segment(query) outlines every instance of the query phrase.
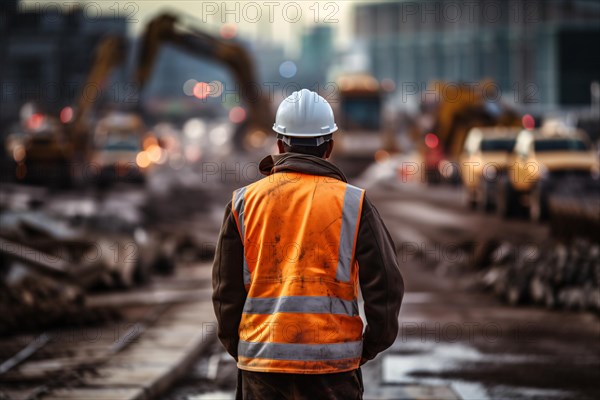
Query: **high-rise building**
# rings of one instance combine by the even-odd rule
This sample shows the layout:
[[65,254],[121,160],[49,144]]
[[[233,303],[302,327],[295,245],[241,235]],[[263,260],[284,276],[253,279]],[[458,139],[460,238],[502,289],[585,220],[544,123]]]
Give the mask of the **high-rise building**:
[[301,57],[299,61],[299,69],[302,77],[307,85],[325,85],[328,70],[332,61],[333,49],[333,33],[330,25],[320,24],[322,25],[314,25],[306,29],[302,36],[301,47]]
[[449,2],[425,0],[360,4],[356,6],[354,25],[357,45],[365,47],[373,74],[379,79],[388,78],[395,80],[399,89],[407,83],[423,88],[432,80],[439,79],[454,81],[476,82],[488,78],[493,80],[500,89],[504,99],[545,109],[590,104],[590,82],[600,80],[600,53],[596,48],[600,40],[600,3],[591,1],[533,0],[482,0],[478,1],[460,0]]

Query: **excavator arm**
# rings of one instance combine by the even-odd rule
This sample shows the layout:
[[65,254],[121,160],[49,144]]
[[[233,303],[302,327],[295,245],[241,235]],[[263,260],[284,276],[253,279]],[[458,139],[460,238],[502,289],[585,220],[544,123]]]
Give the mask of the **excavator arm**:
[[[226,66],[232,73],[238,85],[240,97],[247,108],[247,119],[244,127],[247,131],[256,130],[268,131],[273,120],[267,98],[261,93],[257,93],[257,82],[251,57],[245,49],[237,43],[219,39],[190,27],[184,26],[174,15],[162,14],[150,21],[140,41],[139,58],[135,67],[134,78],[140,92],[151,77],[156,58],[161,47],[165,44],[172,44],[190,54],[203,58],[217,61]],[[84,88],[93,86],[100,90],[105,88],[110,73],[125,61],[127,49],[126,39],[117,35],[105,38],[96,49],[95,59],[87,78]],[[70,131],[72,141],[77,152],[84,154],[88,150],[90,113],[94,105],[94,100],[84,92],[79,98]],[[238,146],[242,138],[239,133],[236,138]]]
[[240,97],[248,109],[248,127],[265,131],[269,130],[273,120],[267,98],[261,93],[257,93],[257,82],[252,60],[247,51],[237,43],[220,39],[199,31],[192,27],[186,26],[174,16],[169,14],[164,14],[155,18],[148,24],[142,40],[142,46],[139,53],[138,68],[136,72],[136,81],[141,91],[151,77],[152,69],[161,46],[167,43],[172,44],[188,53],[202,58],[213,59],[227,66],[238,84]]
[[76,152],[83,155],[88,149],[90,113],[95,103],[96,96],[90,94],[87,90],[95,90],[102,92],[106,87],[109,75],[115,68],[123,63],[125,56],[127,46],[125,38],[118,36],[109,36],[102,40],[96,49],[94,61],[87,77],[86,82],[79,97],[72,122],[69,128],[69,135]]

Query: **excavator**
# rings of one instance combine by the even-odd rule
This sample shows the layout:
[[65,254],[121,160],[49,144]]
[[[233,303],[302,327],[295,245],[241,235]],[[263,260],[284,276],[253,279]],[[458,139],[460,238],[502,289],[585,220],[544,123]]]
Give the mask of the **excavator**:
[[521,127],[521,117],[513,110],[499,101],[492,101],[494,95],[487,92],[496,87],[489,81],[483,81],[475,85],[471,84],[434,81],[423,94],[421,104],[422,120],[426,121],[420,128],[420,137],[416,138],[423,159],[427,183],[437,183],[441,181],[458,181],[458,169],[451,167],[457,165],[458,158],[463,148],[467,134],[471,128],[499,126],[506,127]]
[[[257,93],[257,80],[252,60],[248,52],[237,42],[215,37],[199,30],[190,23],[172,14],[161,14],[148,22],[137,49],[133,75],[131,79],[137,89],[137,101],[133,108],[118,111],[125,115],[123,119],[133,120],[141,113],[140,94],[150,79],[161,46],[168,44],[200,58],[218,62],[230,71],[239,89],[238,93],[246,112],[246,118],[239,124],[233,137],[234,145],[240,149],[248,135],[269,131],[273,119],[268,98],[262,93]],[[94,161],[94,132],[95,128],[93,123],[97,100],[92,96],[86,95],[85,89],[75,104],[73,117],[66,127],[66,144],[71,161],[75,164],[86,166]],[[83,89],[92,87],[101,93],[106,89],[111,73],[126,62],[128,51],[132,51],[124,37],[111,36],[104,39],[96,49],[95,58]],[[139,137],[140,144],[145,138]],[[73,171],[76,175],[82,171]]]

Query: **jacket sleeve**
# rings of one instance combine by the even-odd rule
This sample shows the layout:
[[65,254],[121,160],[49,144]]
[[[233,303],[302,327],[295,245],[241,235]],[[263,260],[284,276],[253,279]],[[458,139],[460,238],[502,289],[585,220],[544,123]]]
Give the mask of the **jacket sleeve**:
[[364,303],[367,326],[363,336],[363,351],[361,363],[371,360],[380,352],[386,349],[393,344],[397,336],[399,327],[398,316],[404,292],[404,284],[397,260],[393,241],[380,216],[375,208],[365,196],[362,211],[356,247],[356,257],[359,267],[359,280]]
[[218,325],[218,335],[219,339],[229,354],[237,360],[237,348],[239,340],[239,325],[247,294],[243,281],[243,246],[232,210],[231,201],[226,208],[224,219],[218,240],[213,265],[212,276],[213,294],[212,299]]

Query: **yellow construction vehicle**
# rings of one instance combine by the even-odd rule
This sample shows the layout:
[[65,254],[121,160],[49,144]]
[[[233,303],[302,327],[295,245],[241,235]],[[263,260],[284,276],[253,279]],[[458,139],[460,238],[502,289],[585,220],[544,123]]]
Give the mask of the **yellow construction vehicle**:
[[184,23],[182,19],[170,14],[164,14],[155,18],[148,24],[142,39],[142,45],[135,80],[141,90],[148,81],[152,72],[152,68],[160,47],[166,44],[171,44],[184,51],[199,58],[212,60],[221,64],[231,72],[238,88],[238,93],[245,108],[247,115],[233,139],[239,147],[247,136],[252,135],[258,130],[265,133],[270,131],[274,118],[266,92],[257,89],[259,86],[255,70],[250,54],[236,41],[221,39],[200,31],[190,23]]
[[472,127],[508,126],[521,126],[521,120],[516,112],[495,99],[496,95],[489,93],[496,87],[493,83],[484,81],[477,84],[478,85],[437,81],[431,83],[428,88],[422,95],[421,107],[423,115],[422,120],[426,121],[421,128],[421,136],[418,141],[424,162],[425,172],[428,182],[438,182],[442,180],[459,180],[458,158],[463,148],[467,134]]
[[497,194],[498,214],[504,217],[514,216],[521,210],[526,210],[533,221],[545,220],[549,215],[548,201],[551,194],[561,190],[573,193],[584,193],[586,187],[592,183],[597,184],[600,173],[600,164],[594,148],[585,132],[559,124],[549,123],[539,129],[521,131],[517,137],[515,145],[508,162],[508,169],[506,175],[501,177]]
[[63,126],[57,118],[40,112],[36,112],[24,118],[20,125],[20,133],[14,133],[8,136],[5,141],[5,148],[14,161],[10,168],[14,167],[14,177],[17,181],[38,184],[44,184],[54,187],[69,186],[71,174],[69,161],[73,153],[73,148],[66,135]]
[[96,123],[93,133],[93,142],[90,157],[98,183],[103,184],[108,184],[115,181],[144,182],[145,173],[152,162],[159,161],[162,151],[158,145],[151,155],[143,146],[146,134],[146,130],[141,118],[136,113],[110,112]]
[[391,136],[385,133],[382,116],[383,100],[383,92],[379,82],[371,75],[364,73],[340,75],[337,80],[338,93],[336,97],[331,101],[341,133],[335,137],[336,145],[333,156],[334,161],[342,166],[343,170],[350,176],[358,174],[365,166],[374,161],[376,152],[380,150],[393,150]]
[[[182,19],[170,14],[163,14],[156,17],[149,22],[140,40],[139,56],[135,64],[132,80],[138,90],[137,103],[122,111],[128,113],[130,118],[136,118],[135,114],[140,114],[139,94],[151,77],[154,64],[161,46],[170,44],[191,55],[217,62],[230,71],[237,85],[239,96],[243,105],[245,118],[237,127],[233,140],[238,147],[242,146],[246,137],[262,131],[261,137],[265,137],[272,123],[271,109],[266,95],[261,92],[257,93],[257,80],[250,55],[241,45],[232,40],[221,39],[200,31],[190,23],[184,23]],[[99,131],[96,127],[96,99],[86,94],[84,89],[77,101],[72,120],[67,126],[68,140],[73,149],[73,155],[76,165],[84,165],[83,171],[90,170],[87,167],[98,153],[95,147],[94,133]],[[97,48],[94,62],[83,89],[91,87],[100,92],[107,88],[110,73],[124,63],[128,49],[127,41],[122,37],[112,36],[103,40]]]
[[521,129],[517,127],[475,127],[470,130],[465,141],[463,150],[459,159],[459,168],[465,196],[469,206],[473,209],[478,207],[484,211],[491,211],[495,206],[495,193],[498,176],[506,171],[511,153],[514,147],[517,136]]

